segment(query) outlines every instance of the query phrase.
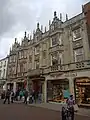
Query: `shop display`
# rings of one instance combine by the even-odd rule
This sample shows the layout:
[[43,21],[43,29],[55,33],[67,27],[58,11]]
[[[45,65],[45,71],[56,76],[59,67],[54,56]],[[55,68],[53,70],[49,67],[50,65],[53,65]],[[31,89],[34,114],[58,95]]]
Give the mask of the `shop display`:
[[78,79],[80,80],[76,80],[75,86],[75,90],[76,100],[77,104],[81,105],[82,104],[90,104],[90,80],[88,79]]
[[50,84],[50,80],[48,84],[49,84],[47,90],[48,96],[47,94],[48,101],[57,102],[61,102],[59,103],[64,102],[66,102],[66,99],[70,96],[69,89],[69,82],[68,81],[64,81],[63,79],[63,81],[60,80],[54,81],[52,83],[52,80]]

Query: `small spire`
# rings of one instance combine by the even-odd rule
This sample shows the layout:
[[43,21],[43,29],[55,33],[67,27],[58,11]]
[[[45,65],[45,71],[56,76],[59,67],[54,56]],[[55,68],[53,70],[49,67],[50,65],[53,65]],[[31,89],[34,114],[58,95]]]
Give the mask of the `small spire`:
[[15,44],[17,42],[17,38],[15,38]]
[[30,34],[30,39],[31,41],[32,37]]
[[28,37],[29,39],[29,35],[28,33]]
[[57,15],[56,11],[54,11],[54,17],[58,16]]
[[43,25],[41,25],[41,31],[43,31]]
[[35,30],[33,30],[33,34],[35,34]]
[[51,20],[49,20],[49,27],[51,24]]
[[10,48],[10,53],[11,51],[11,46]]
[[39,23],[37,23],[37,29],[39,29]]
[[62,13],[60,13],[60,21],[62,21]]
[[46,25],[45,27],[45,33],[46,31]]
[[26,38],[26,34],[27,34],[25,30],[25,36]]
[[66,13],[66,22],[68,19],[68,15]]

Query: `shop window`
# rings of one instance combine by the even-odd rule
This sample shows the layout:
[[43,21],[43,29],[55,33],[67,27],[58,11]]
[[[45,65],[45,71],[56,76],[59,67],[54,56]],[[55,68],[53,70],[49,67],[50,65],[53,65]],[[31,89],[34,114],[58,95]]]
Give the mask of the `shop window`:
[[88,78],[78,78],[80,79],[76,79],[75,82],[75,95],[77,104],[81,105],[82,104],[90,104],[90,79]]
[[48,87],[47,89],[48,95],[47,99],[48,97],[48,101],[57,102],[62,102],[60,103],[65,102],[66,102],[66,99],[70,96],[69,87],[69,81],[67,80],[56,80],[52,81],[49,81],[47,88]]

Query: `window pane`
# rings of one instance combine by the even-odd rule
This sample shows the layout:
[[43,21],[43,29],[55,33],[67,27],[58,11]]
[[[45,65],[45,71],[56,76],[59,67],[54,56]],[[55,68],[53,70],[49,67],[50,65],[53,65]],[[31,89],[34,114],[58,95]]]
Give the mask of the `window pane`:
[[57,44],[57,38],[55,37],[53,38],[52,39],[52,46]]
[[73,31],[73,40],[77,40],[77,39],[81,38],[81,32],[79,27],[78,29]]

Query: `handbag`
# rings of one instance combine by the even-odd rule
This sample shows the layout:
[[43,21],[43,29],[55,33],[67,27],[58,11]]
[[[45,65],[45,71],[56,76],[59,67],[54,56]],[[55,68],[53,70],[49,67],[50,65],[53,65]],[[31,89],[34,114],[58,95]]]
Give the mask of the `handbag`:
[[78,105],[76,103],[74,106],[73,104],[74,110],[76,113],[79,109]]

